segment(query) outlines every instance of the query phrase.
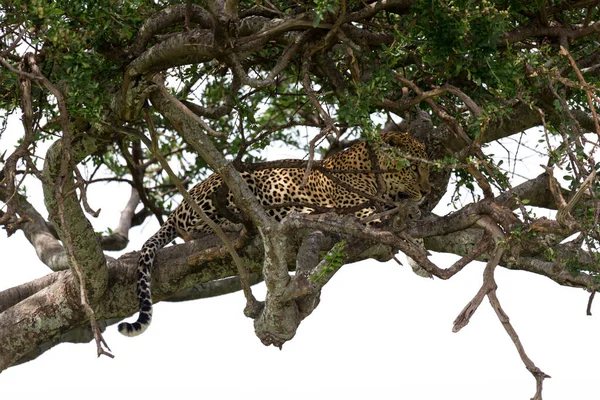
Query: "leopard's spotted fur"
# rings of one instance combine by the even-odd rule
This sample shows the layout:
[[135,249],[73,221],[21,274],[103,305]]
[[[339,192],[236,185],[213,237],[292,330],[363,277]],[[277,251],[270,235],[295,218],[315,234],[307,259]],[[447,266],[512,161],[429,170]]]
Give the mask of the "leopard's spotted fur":
[[[427,155],[423,144],[404,133],[393,132],[382,135],[383,142],[387,144],[375,151],[364,141],[324,160],[319,169],[311,171],[306,185],[302,185],[304,168],[272,168],[240,173],[269,214],[279,222],[293,210],[308,213],[316,209],[331,208],[335,209],[359,207],[368,200],[362,194],[380,197],[388,201],[387,209],[390,201],[408,198],[419,202],[430,190],[428,164],[417,160],[425,160]],[[138,266],[137,281],[137,293],[140,309],[138,320],[134,323],[121,323],[118,328],[121,333],[128,336],[135,336],[145,331],[151,322],[152,306],[150,286],[151,278],[150,273],[157,251],[179,236],[190,237],[210,230],[187,203],[183,202],[173,212],[162,227],[142,247]],[[190,189],[190,195],[212,220],[220,225],[231,224],[224,216],[220,215],[213,201],[223,183],[220,175],[214,174]],[[398,167],[393,155],[396,151],[412,160],[409,165]],[[354,212],[359,219],[374,213],[375,207],[367,207]],[[237,210],[230,192],[227,199],[227,208],[236,214]],[[375,156],[378,161],[379,174],[372,173]],[[384,188],[379,190],[377,174],[383,178]]]

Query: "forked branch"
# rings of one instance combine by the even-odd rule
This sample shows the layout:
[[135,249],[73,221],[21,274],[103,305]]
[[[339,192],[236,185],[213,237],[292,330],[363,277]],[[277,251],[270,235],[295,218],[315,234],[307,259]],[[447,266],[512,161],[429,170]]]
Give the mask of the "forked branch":
[[487,218],[482,218],[477,223],[489,232],[496,245],[491,257],[486,266],[483,276],[484,277],[482,286],[475,296],[464,308],[454,322],[453,332],[457,332],[469,323],[471,317],[475,312],[481,303],[483,299],[486,295],[499,320],[502,324],[515,346],[526,368],[534,377],[536,381],[536,392],[532,400],[542,400],[543,379],[551,377],[538,368],[526,353],[524,348],[516,331],[512,325],[508,316],[504,311],[501,306],[496,293],[497,288],[497,284],[494,277],[494,272],[496,267],[500,261],[508,243],[504,234],[494,222]]

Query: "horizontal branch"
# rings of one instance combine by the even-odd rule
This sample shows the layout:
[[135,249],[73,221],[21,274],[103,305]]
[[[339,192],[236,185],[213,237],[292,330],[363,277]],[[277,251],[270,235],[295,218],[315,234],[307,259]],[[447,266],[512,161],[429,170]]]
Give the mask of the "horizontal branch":
[[[230,277],[200,284],[185,290],[165,299],[166,302],[180,302],[200,299],[218,296],[235,292],[242,290],[242,288],[239,276]],[[257,273],[251,273],[249,276],[249,281],[250,285],[254,285],[263,281],[262,276]]]
[[[88,319],[78,300],[72,274],[69,270],[51,274],[39,280],[0,293],[0,304],[4,311],[0,313],[0,371],[18,362],[24,356],[30,358],[40,354],[40,349],[48,349],[61,342],[67,333],[85,324]],[[215,235],[208,235],[197,240],[183,244],[164,248],[159,251],[152,277],[153,301],[182,301],[186,299],[207,297],[237,289],[237,270],[229,254]],[[99,321],[109,319],[116,321],[132,314],[138,307],[135,291],[137,264],[139,252],[124,254],[117,260],[108,262],[108,276],[107,289],[94,310]],[[262,241],[256,236],[241,251],[241,256],[249,272],[261,272],[264,253]],[[353,256],[346,259],[348,263],[359,261],[369,257],[387,261],[394,254],[384,247],[362,242],[353,246]],[[290,247],[288,267],[292,271],[296,265],[295,256],[301,241],[292,237],[302,237],[306,231],[296,230],[289,241],[299,244]],[[14,293],[18,293],[19,301],[16,305]],[[255,275],[252,282],[260,280],[259,275]],[[233,239],[237,236],[231,233]]]
[[[229,46],[223,47],[217,43],[212,29],[196,29],[173,35],[149,48],[137,58],[131,62],[126,71],[126,89],[136,76],[155,71],[161,71],[178,66],[206,62],[220,58],[224,55],[230,55],[235,54]],[[293,18],[272,20],[268,18],[256,17],[249,17],[239,22],[237,45],[245,44],[241,49],[248,50],[251,46],[255,51],[266,44],[271,36],[293,30],[305,30],[314,28],[311,21],[305,21],[297,17]]]
[[[598,290],[598,285],[595,276],[581,272],[576,272],[566,268],[567,262],[577,260],[579,269],[587,266],[591,271],[596,266],[590,254],[580,249],[574,249],[567,244],[556,244],[544,248],[552,250],[554,261],[545,260],[544,254],[540,254],[536,257],[532,256],[521,256],[517,257],[512,253],[506,254],[498,264],[504,268],[525,271],[544,276],[563,286],[583,288],[594,291]],[[424,238],[426,248],[432,251],[455,254],[461,256],[465,256],[474,251],[477,241],[483,236],[483,229],[472,228],[446,235]],[[487,256],[477,257],[477,261],[488,261]]]
[[595,33],[600,32],[600,21],[585,26],[581,26],[574,29],[561,26],[544,26],[534,25],[521,28],[505,33],[499,38],[508,43],[514,43],[522,41],[529,38],[542,38],[546,37],[561,38],[567,38],[571,40],[575,40]]
[[[87,317],[80,302],[71,270],[56,273],[17,288],[0,292],[0,305],[4,311],[0,313],[0,371],[14,364],[22,357],[43,343],[51,342],[65,333],[86,323]],[[207,237],[201,243],[197,241],[163,249],[159,253],[153,278],[154,293],[157,302],[200,283],[231,277],[237,273],[235,266],[231,263],[227,252],[216,246],[218,240],[212,237]],[[95,311],[97,319],[123,318],[137,310],[137,299],[135,293],[137,262],[140,253],[127,253],[114,262],[109,262],[107,289],[102,297],[98,301]],[[14,304],[15,292],[20,299],[26,290],[34,294]],[[257,269],[252,259],[246,259],[247,265],[250,269]]]
[[40,278],[15,287],[0,291],[0,313],[1,313],[13,306],[37,293],[43,289],[53,284],[62,276],[69,273],[66,271],[59,271],[61,272],[51,273]]

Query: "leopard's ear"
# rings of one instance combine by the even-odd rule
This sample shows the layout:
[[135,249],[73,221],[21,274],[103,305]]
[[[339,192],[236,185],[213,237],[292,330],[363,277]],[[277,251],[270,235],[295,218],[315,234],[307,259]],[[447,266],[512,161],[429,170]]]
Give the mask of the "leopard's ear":
[[382,135],[382,140],[391,146],[395,146],[397,147],[401,146],[403,147],[407,146],[411,138],[405,133],[397,131],[392,132],[388,132]]

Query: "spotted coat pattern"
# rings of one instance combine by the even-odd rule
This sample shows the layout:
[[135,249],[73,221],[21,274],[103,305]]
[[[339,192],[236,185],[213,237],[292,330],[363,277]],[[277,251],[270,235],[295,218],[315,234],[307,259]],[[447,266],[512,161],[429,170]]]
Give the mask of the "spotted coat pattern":
[[[423,144],[405,133],[391,132],[382,135],[383,144],[376,149],[363,141],[324,160],[320,167],[311,171],[305,186],[302,182],[305,172],[304,168],[281,168],[259,169],[249,172],[242,172],[241,176],[266,210],[267,214],[279,221],[294,210],[308,214],[316,209],[338,209],[358,207],[355,213],[356,217],[363,218],[373,213],[376,209],[371,206],[360,209],[360,205],[375,197],[382,198],[389,202],[383,208],[390,208],[389,203],[405,198],[419,202],[430,190],[428,164],[418,160],[426,160],[427,155]],[[174,210],[165,223],[142,247],[137,272],[137,295],[139,302],[139,316],[136,322],[119,324],[118,331],[127,336],[137,336],[146,330],[152,319],[152,304],[150,287],[151,277],[150,273],[157,251],[177,237],[191,238],[201,233],[209,233],[210,229],[187,203],[183,202]],[[232,223],[217,210],[224,209],[213,202],[223,189],[223,183],[219,174],[214,174],[192,188],[189,193],[210,219],[221,226]],[[233,202],[232,195],[228,192],[226,206],[233,215],[240,212]],[[406,156],[410,163],[399,164],[395,155]],[[379,173],[372,173],[375,165]]]

